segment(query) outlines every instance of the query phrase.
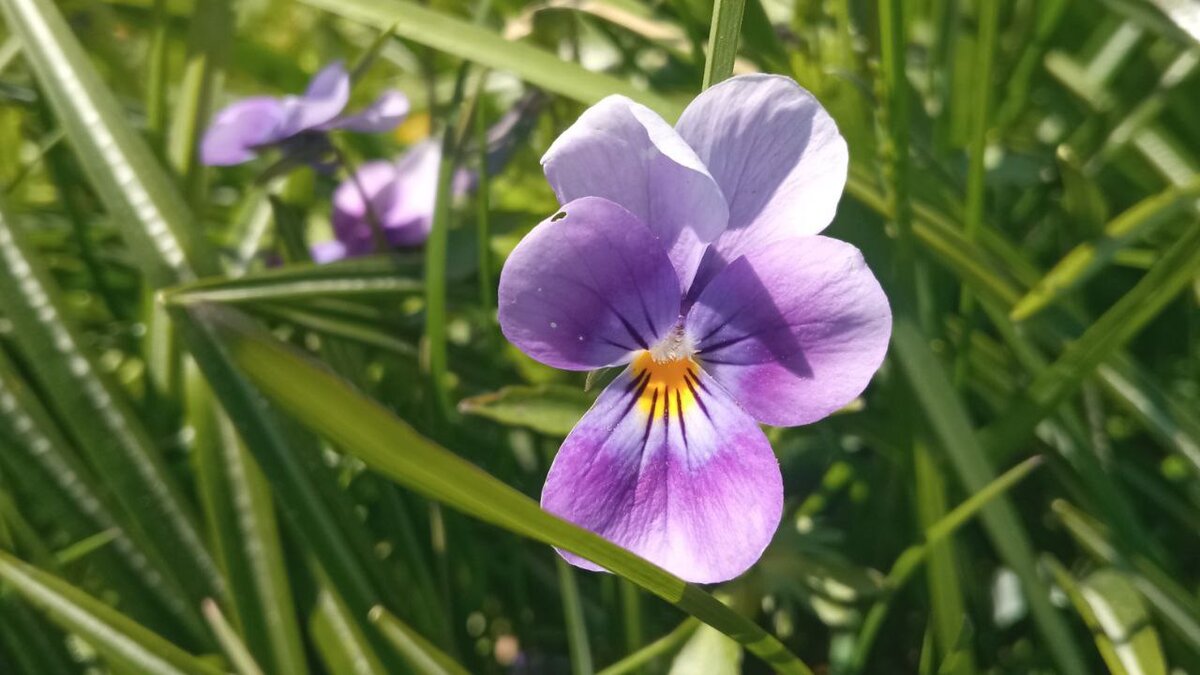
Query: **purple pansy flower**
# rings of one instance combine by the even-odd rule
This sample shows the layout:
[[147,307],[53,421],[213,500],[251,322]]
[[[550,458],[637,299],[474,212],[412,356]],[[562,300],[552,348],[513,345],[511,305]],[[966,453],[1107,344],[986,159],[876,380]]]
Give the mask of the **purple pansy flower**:
[[[560,212],[532,229],[508,258],[499,283],[499,320],[506,337],[535,360],[570,371],[626,365],[565,440],[550,470],[542,495],[542,507],[633,551],[691,582],[717,582],[740,575],[762,555],[782,516],[782,482],[778,463],[758,422],[785,427],[810,423],[831,414],[861,393],[883,360],[892,327],[888,300],[855,246],[816,234],[831,222],[845,182],[849,154],[834,122],[812,95],[784,76],[752,75],[732,78],[707,90],[688,106],[674,129],[646,107],[614,95],[593,106],[553,144],[543,159],[546,175],[563,205]],[[566,551],[561,554],[575,565],[595,570],[601,568]]]
[[[332,223],[335,239],[314,245],[312,251],[313,259],[320,264],[377,251],[377,237],[370,215],[376,219],[386,242],[393,246],[417,246],[424,242],[431,230],[442,154],[440,144],[431,138],[415,145],[395,161],[371,161],[360,166],[354,177],[344,180],[334,192]],[[464,170],[458,170],[452,182],[452,191],[455,196],[465,194],[471,187],[473,175]]]
[[402,93],[392,90],[384,92],[370,105],[358,113],[345,115],[343,111],[349,100],[351,85],[350,76],[341,62],[333,62],[315,75],[302,96],[254,97],[233,103],[216,114],[201,143],[201,161],[207,165],[222,166],[239,164],[251,160],[264,148],[274,146],[296,149],[325,132],[342,129],[366,133],[387,131],[399,124],[409,111],[409,102]]

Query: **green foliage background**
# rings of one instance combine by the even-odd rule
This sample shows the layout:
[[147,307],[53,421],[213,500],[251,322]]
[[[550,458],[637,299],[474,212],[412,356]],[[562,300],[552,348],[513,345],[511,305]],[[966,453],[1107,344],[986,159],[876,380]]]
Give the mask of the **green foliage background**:
[[[0,0],[0,673],[658,673],[793,672],[868,673],[1200,673],[1200,20],[1189,0],[715,0],[555,0],[544,3],[357,0]],[[897,318],[888,360],[861,400],[811,427],[768,430],[784,471],[787,504],[780,532],[760,563],[738,580],[703,590],[536,508],[536,496],[558,444],[599,388],[528,360],[501,338],[495,320],[494,279],[515,242],[556,207],[537,158],[586,105],[614,92],[637,98],[670,119],[704,86],[740,71],[787,73],[816,94],[835,117],[852,150],[851,177],[831,234],[860,246],[891,297]],[[469,198],[450,200],[450,164],[442,175],[434,232],[425,248],[314,267],[306,246],[329,236],[329,196],[337,178],[269,162],[211,171],[197,164],[196,141],[213,110],[242,95],[297,92],[320,66],[338,57],[359,67],[355,100],[398,86],[414,101],[414,117],[391,136],[336,138],[351,163],[391,156],[428,134],[483,179]],[[514,108],[524,110],[506,162],[486,164],[488,127]],[[560,562],[551,545],[582,553],[616,574],[584,574]]]

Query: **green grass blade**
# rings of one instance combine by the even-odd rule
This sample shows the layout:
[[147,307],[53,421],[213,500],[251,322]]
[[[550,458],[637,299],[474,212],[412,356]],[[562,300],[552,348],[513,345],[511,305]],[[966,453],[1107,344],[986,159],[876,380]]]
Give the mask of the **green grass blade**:
[[[307,669],[298,625],[271,495],[261,471],[241,442],[227,417],[212,398],[211,392],[193,368],[188,376],[187,414],[194,433],[193,456],[198,490],[204,505],[213,548],[229,581],[230,612],[246,641],[269,672],[304,674]],[[219,631],[214,631],[224,647],[230,647]]]
[[48,0],[5,0],[1,3],[9,30],[20,36],[28,58],[92,184],[124,234],[149,280],[159,286],[190,277],[193,271],[203,274],[215,271],[216,262],[203,239],[203,230],[195,226],[184,202],[142,138],[130,128],[114,95],[106,88],[89,61],[88,56],[53,3]]
[[228,660],[237,675],[263,675],[263,672],[256,662],[246,645],[242,642],[237,633],[224,616],[216,602],[207,598],[202,604],[202,611]]
[[1004,418],[989,428],[986,442],[990,447],[1005,451],[1020,444],[1040,420],[1047,416],[1059,403],[1076,390],[1080,383],[1138,332],[1192,282],[1200,265],[1200,226],[1192,226],[1165,252],[1159,261],[1137,284],[1097,320],[1090,325],[1079,339],[1071,344],[1056,361],[1038,375]]
[[594,103],[611,94],[622,94],[644,103],[669,118],[676,117],[682,108],[677,104],[639,89],[620,79],[587,70],[576,64],[566,62],[548,52],[524,43],[508,41],[487,29],[404,0],[302,0],[307,4],[384,31],[394,25],[397,36],[496,70],[512,72],[533,85],[587,104]]
[[194,303],[210,302],[230,304],[274,301],[301,301],[318,297],[337,297],[364,298],[422,293],[424,286],[419,277],[419,263],[405,259],[401,261],[379,258],[365,258],[324,265],[298,263],[252,273],[233,279],[221,277],[209,278],[161,291],[161,301],[168,306],[181,306]]
[[148,537],[195,603],[205,596],[223,597],[224,583],[199,534],[193,514],[144,427],[124,396],[105,376],[92,356],[82,348],[82,340],[63,312],[63,304],[40,261],[29,255],[29,249],[0,207],[0,307],[14,326],[13,335],[41,385],[51,396],[54,409],[132,520]]
[[1105,226],[1102,238],[1080,244],[1063,257],[1012,309],[1011,318],[1015,321],[1026,320],[1054,302],[1067,292],[1078,287],[1094,276],[1120,252],[1137,239],[1147,236],[1159,226],[1192,205],[1200,194],[1200,179],[1184,187],[1171,187],[1156,195],[1148,197],[1115,218]]
[[972,519],[987,505],[1017,484],[1042,463],[1040,457],[1033,457],[1013,467],[967,499],[925,530],[923,543],[908,548],[896,559],[885,580],[889,594],[877,600],[867,613],[854,648],[854,653],[849,660],[851,673],[863,672],[872,647],[890,607],[892,599],[896,596],[934,548]]
[[594,671],[589,638],[577,583],[571,566],[560,558],[555,561],[558,573],[559,587],[562,598],[562,604],[568,641],[568,645],[572,675],[592,675]]
[[195,206],[201,205],[203,199],[205,168],[199,163],[198,148],[204,126],[212,112],[212,103],[218,92],[226,56],[229,52],[235,27],[231,0],[207,0],[195,5],[191,18],[191,27],[187,48],[187,53],[169,135],[168,154],[172,166],[183,178],[186,194],[190,203]]
[[[42,495],[71,512],[80,523],[80,530],[72,530],[70,522],[60,524],[77,535],[98,531],[111,534],[113,552],[120,563],[114,567],[111,580],[118,591],[126,596],[127,603],[142,604],[147,600],[164,608],[172,621],[187,628],[194,637],[202,634],[199,618],[173,575],[162,573],[170,569],[157,557],[153,547],[134,540],[135,534],[123,527],[103,488],[79,459],[50,414],[17,373],[13,365],[0,351],[0,437],[7,437],[0,444],[0,463],[7,465],[28,485],[38,481],[32,466],[45,477]],[[161,613],[148,609],[147,618],[157,618]]]
[[709,37],[707,59],[705,63],[702,88],[706,89],[731,76],[737,53],[738,43],[745,6],[745,0],[715,0]]
[[459,412],[486,418],[507,426],[523,426],[551,436],[565,437],[594,402],[594,397],[576,387],[549,384],[530,386],[517,385],[506,387],[498,391],[466,398],[459,402]]
[[623,675],[640,672],[642,668],[656,659],[670,654],[681,648],[702,624],[693,617],[689,617],[669,633],[621,659],[621,660],[599,671],[596,675]]
[[[908,318],[902,317],[895,321],[892,344],[894,353],[910,384],[935,436],[951,461],[965,489],[974,493],[983,489],[995,478],[982,446],[976,438],[963,405],[919,331]],[[984,507],[982,517],[993,545],[1020,580],[1030,608],[1045,645],[1063,672],[1080,675],[1088,671],[1068,627],[1049,602],[1047,590],[1037,575],[1031,542],[1008,500],[1000,499]]]
[[318,593],[314,610],[309,622],[309,628],[312,640],[329,673],[354,673],[358,675],[386,675],[387,672],[374,648],[365,635],[357,617],[353,616],[345,602],[327,582]]
[[395,649],[412,669],[420,675],[467,675],[468,671],[426,639],[381,606],[377,606],[370,611],[369,619],[374,626]]
[[1051,505],[1054,511],[1070,535],[1095,558],[1110,565],[1118,566],[1132,573],[1132,581],[1145,598],[1177,636],[1186,641],[1194,652],[1200,652],[1200,604],[1194,595],[1149,561],[1139,555],[1126,558],[1113,546],[1104,527],[1066,501],[1058,500]]
[[181,650],[162,638],[75,587],[19,560],[4,552],[0,552],[0,577],[14,590],[64,630],[79,635],[108,658],[123,666],[122,671],[149,675],[220,675],[220,670]]
[[235,313],[217,306],[192,314],[219,332],[234,362],[269,397],[298,420],[387,477],[430,498],[443,502],[475,517],[536,540],[572,551],[634,582],[737,640],[782,672],[809,673],[808,668],[773,636],[708,594],[602,538],[543,511],[534,501],[415,432],[412,428],[369,399],[364,398],[336,376],[283,345]]

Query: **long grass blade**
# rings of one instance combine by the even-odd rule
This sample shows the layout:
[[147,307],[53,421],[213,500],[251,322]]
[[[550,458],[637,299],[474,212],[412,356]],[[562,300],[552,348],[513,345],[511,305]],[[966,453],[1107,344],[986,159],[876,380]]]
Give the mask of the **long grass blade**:
[[[708,594],[598,536],[542,511],[537,503],[422,436],[374,402],[364,398],[337,377],[284,346],[239,316],[222,307],[193,308],[193,316],[220,332],[233,360],[269,397],[303,423],[387,477],[426,496],[527,537],[573,551],[634,582],[735,639],[781,672],[810,673],[809,669],[781,643],[757,625],[733,611]],[[306,395],[313,390],[323,392],[319,397]],[[406,452],[396,452],[395,447],[405,447]]]
[[13,589],[63,629],[81,636],[126,672],[150,675],[220,675],[219,669],[184,652],[167,641],[75,587],[19,560],[4,552],[0,552],[0,577]]
[[702,87],[706,89],[731,76],[737,53],[738,43],[745,6],[745,0],[715,0],[714,4]]
[[369,618],[371,622],[404,659],[410,667],[420,675],[467,675],[468,671],[426,639],[381,606],[377,606],[371,610]]

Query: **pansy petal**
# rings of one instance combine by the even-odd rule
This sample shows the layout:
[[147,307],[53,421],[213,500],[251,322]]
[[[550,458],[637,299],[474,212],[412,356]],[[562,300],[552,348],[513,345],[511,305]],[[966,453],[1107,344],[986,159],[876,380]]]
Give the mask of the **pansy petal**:
[[690,284],[707,244],[715,239],[725,228],[728,210],[720,189],[696,154],[664,120],[651,110],[622,96],[609,96],[590,108],[552,144],[542,160],[547,178],[562,203],[587,196],[603,197],[619,204],[635,214],[664,242],[683,288]]
[[278,99],[267,97],[254,97],[235,102],[217,113],[205,133],[200,146],[201,161],[208,166],[227,166],[243,163],[254,158],[259,147],[272,143],[279,139],[278,131],[284,114],[282,104]]
[[[549,472],[541,500],[543,508],[632,551],[690,582],[713,583],[737,577],[759,558],[775,532],[781,516],[782,488],[780,469],[766,437],[754,421],[713,379],[687,360],[655,368],[646,356],[640,358],[611,384],[566,439]],[[569,552],[561,552],[570,563],[589,569],[601,568]]]
[[626,362],[635,351],[648,348],[669,332],[679,319],[680,291],[673,268],[660,242],[637,217],[619,205],[599,197],[586,197],[565,204],[557,214],[538,225],[517,245],[504,266],[499,283],[499,322],[506,337],[527,355],[548,365],[569,370],[586,370]]
[[389,227],[395,227],[392,215],[401,199],[396,163],[388,161],[371,161],[360,166],[353,177],[342,182],[334,192],[332,224],[335,235],[345,248],[346,255],[361,255],[374,251],[376,239],[368,208],[386,234]]
[[715,262],[705,261],[705,278],[745,251],[779,238],[820,232],[832,221],[845,184],[848,165],[848,148],[834,121],[814,97],[788,77],[756,74],[736,77],[711,87],[696,98],[684,112],[676,125],[677,132],[690,144],[720,186],[729,205],[729,227],[714,244],[710,257],[720,256]]
[[318,264],[325,264],[337,261],[346,258],[348,253],[347,248],[343,243],[337,240],[328,240],[330,241],[319,242],[310,246],[310,254],[314,262]]
[[684,329],[694,342],[706,370],[723,385],[746,410],[762,423],[789,427],[814,422],[843,407],[863,391],[884,358],[891,329],[891,312],[886,296],[858,250],[849,244],[820,235],[790,238],[750,252],[729,264],[705,287],[688,314]]
[[351,85],[349,75],[341,61],[335,61],[316,74],[310,82],[304,94],[299,97],[286,97],[283,101],[286,111],[286,118],[282,128],[283,133],[289,136],[320,127],[333,120],[343,111],[349,99]]
[[340,117],[325,125],[325,128],[342,129],[364,133],[381,133],[395,128],[406,117],[410,110],[410,102],[402,92],[388,89],[371,104],[357,113]]

